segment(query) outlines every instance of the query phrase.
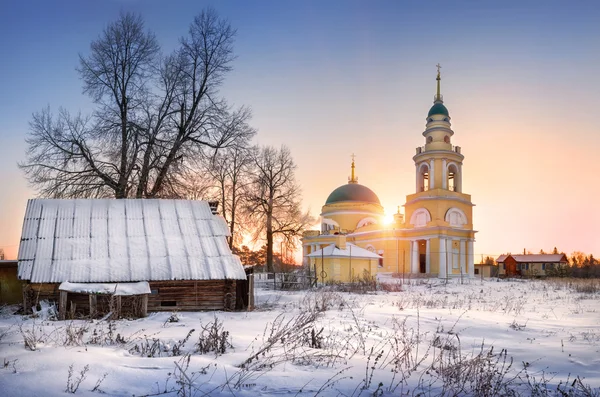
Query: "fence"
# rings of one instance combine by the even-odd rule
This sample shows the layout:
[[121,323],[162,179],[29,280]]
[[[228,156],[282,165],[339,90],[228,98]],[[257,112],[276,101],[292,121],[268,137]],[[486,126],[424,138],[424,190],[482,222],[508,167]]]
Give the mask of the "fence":
[[298,290],[305,289],[316,286],[316,277],[301,273],[254,273],[254,281],[255,287],[268,289],[285,290]]

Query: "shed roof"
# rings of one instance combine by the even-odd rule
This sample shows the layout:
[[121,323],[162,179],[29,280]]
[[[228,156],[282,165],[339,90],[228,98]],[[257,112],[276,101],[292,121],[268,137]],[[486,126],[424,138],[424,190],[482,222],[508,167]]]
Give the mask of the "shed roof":
[[33,199],[28,201],[23,227],[18,257],[19,267],[19,278],[37,283],[46,282],[119,282],[185,279],[190,280],[241,279],[247,278],[239,258],[231,253],[225,238],[229,232],[223,217],[213,215],[207,202],[182,200],[102,199],[77,199],[71,200]]
[[496,262],[503,263],[510,255],[514,258],[517,263],[557,263],[562,262],[566,263],[568,260],[564,254],[538,254],[518,255],[514,255],[511,254],[507,255],[502,255],[497,258]]
[[325,257],[332,258],[330,257],[343,258],[350,257],[358,259],[378,259],[382,257],[368,250],[346,242],[346,248],[342,249],[338,248],[335,244],[331,244],[306,256],[313,258]]

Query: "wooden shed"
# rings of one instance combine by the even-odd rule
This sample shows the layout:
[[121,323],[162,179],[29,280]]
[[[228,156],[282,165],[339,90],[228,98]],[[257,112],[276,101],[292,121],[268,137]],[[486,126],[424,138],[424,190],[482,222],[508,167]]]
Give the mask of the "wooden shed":
[[231,253],[226,241],[229,231],[223,218],[214,214],[207,202],[182,200],[88,199],[65,200],[29,199],[26,211],[18,257],[18,274],[20,279],[26,281],[23,291],[24,310],[29,310],[37,301],[45,299],[59,303],[60,317],[65,318],[68,313],[100,315],[107,311],[136,316],[145,315],[146,311],[159,311],[232,310],[236,306],[236,280],[246,280],[246,275],[239,258]]

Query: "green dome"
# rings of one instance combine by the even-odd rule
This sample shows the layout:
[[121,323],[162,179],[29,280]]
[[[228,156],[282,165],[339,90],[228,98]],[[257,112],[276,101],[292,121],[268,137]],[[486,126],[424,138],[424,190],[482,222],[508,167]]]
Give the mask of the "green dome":
[[326,201],[326,205],[341,202],[349,201],[374,203],[380,205],[379,199],[373,191],[365,186],[354,183],[348,183],[337,188],[330,194]]
[[440,102],[436,102],[430,109],[427,117],[429,117],[433,115],[444,115],[449,117],[449,113],[447,109],[444,105],[444,104]]

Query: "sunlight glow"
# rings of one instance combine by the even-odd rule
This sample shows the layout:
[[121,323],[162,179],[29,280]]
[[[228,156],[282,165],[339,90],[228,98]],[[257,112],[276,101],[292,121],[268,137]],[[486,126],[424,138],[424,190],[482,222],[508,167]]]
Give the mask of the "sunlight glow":
[[394,221],[394,214],[385,214],[384,218],[383,219],[383,224],[385,225],[389,225],[393,223]]

